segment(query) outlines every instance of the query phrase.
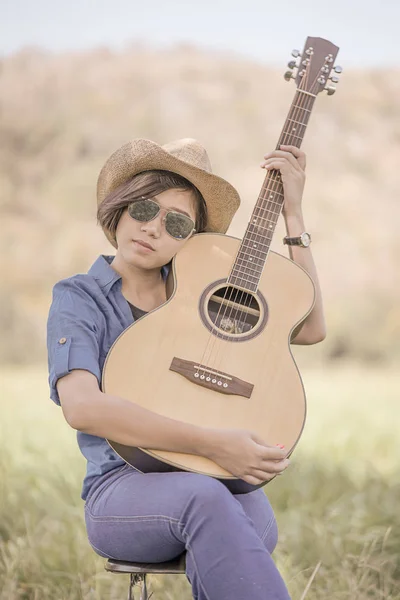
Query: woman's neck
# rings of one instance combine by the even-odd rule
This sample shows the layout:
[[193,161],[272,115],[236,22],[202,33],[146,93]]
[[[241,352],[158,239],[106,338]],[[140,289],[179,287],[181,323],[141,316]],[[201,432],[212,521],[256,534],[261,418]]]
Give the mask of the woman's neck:
[[166,301],[166,288],[160,268],[150,269],[142,269],[134,265],[126,264],[117,254],[111,264],[112,268],[121,275],[122,281],[122,293],[127,300],[136,306],[145,310],[151,310]]

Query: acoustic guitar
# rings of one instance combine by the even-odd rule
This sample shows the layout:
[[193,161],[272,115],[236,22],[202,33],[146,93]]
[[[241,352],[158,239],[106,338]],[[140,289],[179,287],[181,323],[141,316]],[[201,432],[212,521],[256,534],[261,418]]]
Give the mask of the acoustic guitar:
[[[301,378],[290,349],[291,334],[313,309],[315,293],[313,281],[305,270],[288,258],[270,250],[271,241],[283,205],[284,195],[279,170],[267,174],[242,240],[224,234],[204,233],[194,235],[171,262],[172,290],[167,302],[135,322],[118,337],[108,353],[102,375],[102,391],[127,399],[161,415],[200,426],[214,428],[240,428],[254,431],[270,445],[284,444],[290,456],[298,442],[304,426],[306,413],[306,398]],[[298,86],[276,148],[282,144],[301,145],[316,97],[324,89],[331,95],[335,88],[328,81],[336,82],[340,67],[333,67],[339,48],[325,39],[308,37],[302,54],[294,50],[293,59],[284,79],[294,79]],[[115,452],[130,465],[142,472],[190,471],[218,478],[234,493],[247,493],[266,484],[252,485],[234,476],[206,457],[162,450],[130,447],[108,440]]]

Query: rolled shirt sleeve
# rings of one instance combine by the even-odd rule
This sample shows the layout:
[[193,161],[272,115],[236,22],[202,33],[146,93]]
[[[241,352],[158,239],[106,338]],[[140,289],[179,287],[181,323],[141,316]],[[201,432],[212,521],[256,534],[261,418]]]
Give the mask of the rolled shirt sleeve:
[[49,313],[47,328],[47,339],[50,397],[56,404],[61,405],[56,386],[58,379],[68,374],[75,369],[87,370],[96,376],[100,386],[101,380],[100,357],[99,328],[96,318],[98,314],[95,301],[79,277],[62,280],[53,287],[53,298]]

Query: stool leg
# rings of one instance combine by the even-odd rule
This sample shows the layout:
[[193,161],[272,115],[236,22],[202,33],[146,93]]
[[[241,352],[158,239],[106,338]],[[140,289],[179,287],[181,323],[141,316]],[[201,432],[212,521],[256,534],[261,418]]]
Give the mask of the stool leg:
[[140,600],[149,600],[153,594],[148,595],[147,585],[146,580],[146,574],[144,574],[143,577],[142,592],[140,598]]
[[128,600],[135,600],[135,596],[134,589],[137,584],[143,583],[142,592],[140,600],[148,600],[146,581],[146,574],[131,573],[130,578],[130,582],[128,596]]

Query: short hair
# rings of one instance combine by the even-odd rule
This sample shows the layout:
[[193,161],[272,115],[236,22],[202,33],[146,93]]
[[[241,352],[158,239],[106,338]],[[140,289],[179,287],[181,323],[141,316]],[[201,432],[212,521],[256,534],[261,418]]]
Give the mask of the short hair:
[[111,192],[101,203],[98,208],[97,217],[98,224],[111,235],[114,240],[116,239],[116,230],[120,219],[127,206],[133,201],[138,199],[143,196],[151,197],[169,189],[174,189],[187,190],[193,193],[196,203],[196,221],[195,228],[197,233],[204,231],[207,225],[207,207],[204,198],[198,189],[189,181],[183,177],[173,172],[160,170],[149,170],[151,171],[140,172]]

